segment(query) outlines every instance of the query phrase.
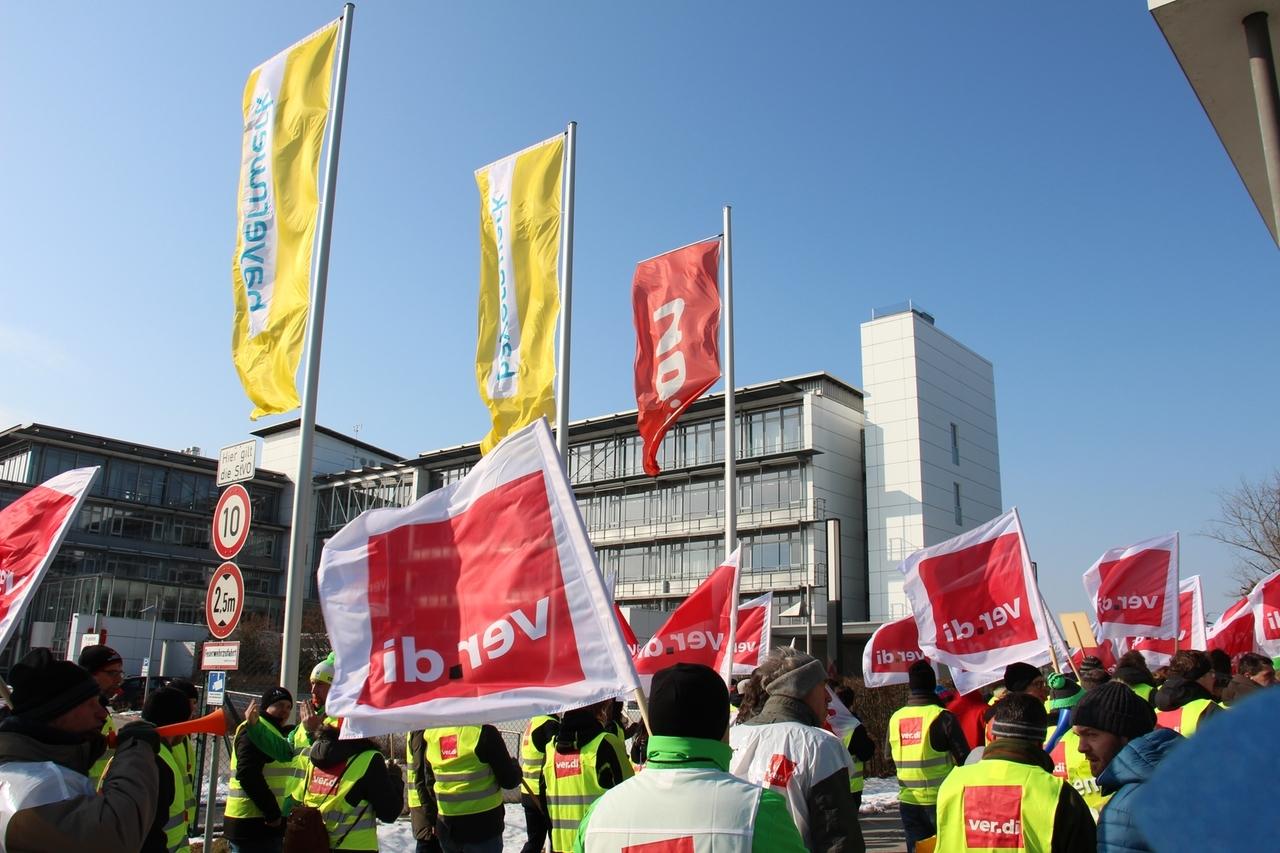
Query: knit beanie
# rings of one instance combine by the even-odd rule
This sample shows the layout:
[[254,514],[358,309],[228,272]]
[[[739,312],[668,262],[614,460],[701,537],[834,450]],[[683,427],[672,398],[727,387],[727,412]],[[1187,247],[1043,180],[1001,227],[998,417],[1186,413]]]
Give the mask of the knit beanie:
[[653,677],[649,699],[649,719],[653,735],[659,735],[720,740],[728,728],[729,712],[728,694],[724,682],[716,672],[705,665],[685,663],[679,663],[659,671]]
[[172,678],[166,683],[165,687],[176,689],[190,700],[199,700],[199,693],[197,688],[189,679],[181,678]]
[[149,694],[142,712],[142,719],[158,727],[188,720],[191,716],[189,700],[180,690],[165,686]]
[[1006,689],[1011,692],[1021,692],[1026,690],[1034,680],[1041,676],[1040,670],[1036,667],[1023,662],[1017,662],[1006,667],[1003,682]]
[[1120,682],[1113,681],[1100,685],[1087,693],[1072,710],[1072,723],[1076,726],[1088,727],[1130,739],[1149,733],[1155,728],[1156,720],[1155,712],[1147,702],[1136,694],[1131,688]]
[[1082,658],[1079,668],[1081,675],[1087,670],[1096,669],[1105,671],[1105,667],[1101,659],[1096,656],[1090,655]]
[[316,682],[332,684],[334,679],[335,668],[334,664],[335,656],[332,651],[328,656],[316,664],[311,671],[310,676],[310,682]]
[[90,698],[98,696],[100,692],[97,682],[89,672],[72,662],[55,659],[47,648],[35,648],[12,668],[9,677],[11,688],[14,714],[32,722],[50,722]]
[[1071,708],[1075,706],[1086,692],[1073,680],[1068,676],[1058,673],[1052,673],[1046,678],[1051,690],[1049,711],[1056,711],[1066,708]]
[[106,645],[92,645],[84,648],[78,658],[78,665],[92,674],[101,670],[114,663],[122,662],[122,657],[117,651]]
[[822,663],[810,655],[800,653],[786,656],[770,679],[762,685],[769,696],[785,696],[802,701],[816,687],[824,683],[826,679],[826,670]]
[[281,700],[286,700],[292,703],[293,699],[292,694],[284,687],[275,686],[266,689],[261,696],[259,700],[259,708],[264,714],[269,706]]
[[995,738],[1013,738],[1030,741],[1041,745],[1045,739],[1048,726],[1048,716],[1042,703],[1033,696],[1023,693],[1009,693],[994,706],[992,734]]
[[930,663],[926,661],[917,661],[910,666],[908,673],[908,685],[910,695],[934,696],[937,684],[936,679],[936,673]]

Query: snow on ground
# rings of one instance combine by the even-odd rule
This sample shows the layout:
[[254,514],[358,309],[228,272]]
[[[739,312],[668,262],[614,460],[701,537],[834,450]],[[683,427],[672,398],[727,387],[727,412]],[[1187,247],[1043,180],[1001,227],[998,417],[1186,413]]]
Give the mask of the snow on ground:
[[864,788],[860,814],[875,814],[898,813],[898,797],[899,787],[896,777],[866,779]]

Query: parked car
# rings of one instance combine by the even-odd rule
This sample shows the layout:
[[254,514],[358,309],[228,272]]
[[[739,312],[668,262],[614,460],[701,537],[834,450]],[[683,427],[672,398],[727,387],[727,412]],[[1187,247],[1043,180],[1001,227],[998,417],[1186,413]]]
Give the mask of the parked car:
[[[111,708],[116,711],[138,711],[142,709],[144,694],[144,676],[134,676],[124,679],[119,693],[110,700]],[[146,679],[150,682],[148,692],[156,690],[164,685],[168,679],[161,676],[150,676]]]

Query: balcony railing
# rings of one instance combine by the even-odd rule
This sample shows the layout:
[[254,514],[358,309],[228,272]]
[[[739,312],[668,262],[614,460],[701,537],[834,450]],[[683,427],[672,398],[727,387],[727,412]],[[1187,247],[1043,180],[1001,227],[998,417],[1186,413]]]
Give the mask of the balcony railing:
[[[724,516],[722,512],[702,517],[650,522],[643,524],[587,528],[593,544],[598,547],[638,541],[647,541],[714,533],[724,530]],[[737,520],[738,530],[759,529],[800,523],[824,521],[827,517],[824,498],[815,498],[772,509],[739,511]]]

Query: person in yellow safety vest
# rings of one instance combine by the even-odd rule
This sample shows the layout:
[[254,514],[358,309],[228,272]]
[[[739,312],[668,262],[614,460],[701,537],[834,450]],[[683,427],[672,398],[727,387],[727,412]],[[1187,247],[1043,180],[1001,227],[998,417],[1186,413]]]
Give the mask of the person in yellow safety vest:
[[936,674],[929,661],[916,661],[908,671],[908,704],[890,717],[888,738],[899,784],[899,808],[909,852],[919,840],[935,835],[938,831],[937,804],[940,787],[948,774],[968,756],[969,746],[956,717],[940,705],[936,693]]
[[422,731],[411,731],[406,736],[405,784],[407,806],[409,810],[415,845],[415,853],[439,853],[442,849],[435,831],[435,816],[437,812],[434,795],[425,773],[425,744]]
[[[172,751],[183,738],[161,738],[156,760],[158,772],[159,792],[155,817],[139,853],[181,853],[189,850],[185,776]],[[181,722],[190,718],[190,705],[186,696],[179,690],[167,686],[150,693],[142,713],[142,719],[158,727]]]
[[634,771],[627,757],[618,753],[615,739],[608,736],[604,727],[612,700],[565,712],[554,740],[549,744],[543,766],[541,787],[547,803],[552,853],[572,853],[579,825],[589,806],[605,792],[634,775]]
[[[340,728],[340,721],[325,714],[325,705],[334,677],[334,664],[335,656],[332,652],[314,666],[309,676],[310,690],[310,701],[304,700],[300,705],[299,722],[290,733],[290,740],[296,752],[300,752],[312,743],[315,733],[324,725]],[[305,762],[299,761],[301,772],[306,770]]]
[[1170,729],[1185,736],[1191,736],[1205,719],[1222,708],[1213,698],[1211,691],[1216,677],[1209,657],[1205,652],[1197,650],[1184,650],[1176,653],[1169,665],[1169,675],[1156,694],[1157,727]]
[[987,741],[991,740],[990,727],[995,705],[1004,695],[1025,693],[1033,696],[1043,703],[1049,699],[1049,688],[1046,678],[1036,666],[1023,662],[1017,662],[1006,666],[1002,683],[1004,691],[995,694],[986,713],[987,725]]
[[545,795],[542,789],[542,769],[546,756],[547,747],[558,731],[560,722],[557,715],[538,715],[529,720],[521,737],[519,758],[522,775],[521,802],[526,824],[526,841],[520,853],[536,853],[543,850],[549,828]]
[[1112,678],[1126,685],[1136,694],[1154,707],[1153,701],[1156,690],[1154,676],[1141,652],[1137,650],[1132,650],[1119,657]]
[[501,734],[491,725],[462,725],[427,729],[422,733],[424,744],[424,772],[434,797],[436,834],[445,853],[456,851],[501,851],[505,817],[502,789],[516,789],[522,780],[520,768],[510,754]]
[[[186,808],[189,826],[194,826],[197,818],[196,753],[194,741],[191,736],[183,736],[175,741],[171,749],[173,757],[183,775],[185,790]],[[188,679],[174,678],[169,680],[166,686],[179,690],[188,699],[189,711],[189,719],[198,716],[199,694],[194,684]]]
[[1042,744],[1049,719],[1041,700],[1029,693],[1010,693],[996,705],[991,740],[978,762],[953,769],[942,782],[937,803],[938,834],[936,850],[956,853],[964,851],[1019,850],[1029,853],[1095,853],[1097,840],[1094,818],[1080,795],[1066,781],[1051,775],[1052,763]]
[[235,731],[228,791],[224,813],[224,835],[230,843],[232,853],[278,853],[282,850],[285,817],[292,800],[288,797],[296,787],[298,772],[290,748],[283,754],[269,754],[251,738],[250,729],[263,724],[282,740],[290,734],[286,722],[292,711],[292,696],[284,687],[267,688],[256,704],[251,706],[244,721]]
[[[853,761],[853,769],[850,773],[850,791],[853,798],[855,811],[860,808],[865,782],[865,764],[874,756],[876,749],[875,742],[870,738],[865,726],[860,721],[858,726],[846,732],[842,740]],[[845,683],[834,689],[837,697],[852,714],[856,698],[854,690]]]
[[376,821],[391,823],[398,818],[404,807],[404,784],[399,765],[388,764],[374,742],[367,739],[339,739],[338,728],[326,725],[318,729],[313,744],[305,750],[309,760],[305,775],[299,788],[302,803],[319,811],[327,829],[331,851],[378,851]]
[[[109,702],[120,690],[124,677],[123,659],[118,652],[106,645],[91,645],[81,650],[77,663],[92,675],[99,686],[102,704],[109,708]],[[93,765],[88,775],[95,788],[101,780],[106,766],[113,753],[113,749],[109,748]],[[102,729],[102,733],[105,738],[116,729],[113,719],[109,713]]]
[[[1101,792],[1089,766],[1088,759],[1079,752],[1079,737],[1069,728],[1053,745],[1050,754],[1053,764],[1053,775],[1064,780],[1082,796],[1095,818],[1107,799]],[[1050,732],[1054,732],[1062,710],[1069,710],[1068,725],[1072,724],[1070,714],[1085,694],[1085,690],[1067,677],[1058,673],[1052,673],[1048,676],[1051,692],[1051,697],[1047,707]]]

